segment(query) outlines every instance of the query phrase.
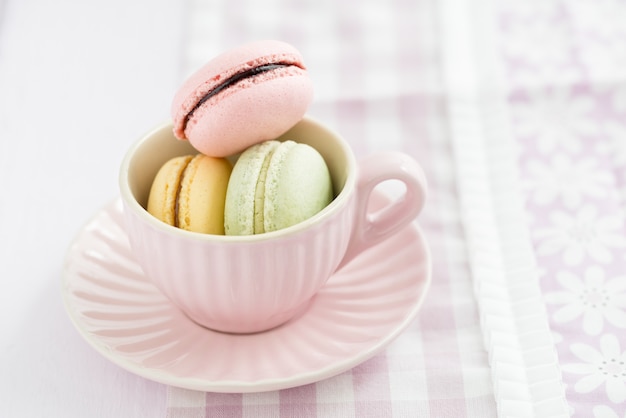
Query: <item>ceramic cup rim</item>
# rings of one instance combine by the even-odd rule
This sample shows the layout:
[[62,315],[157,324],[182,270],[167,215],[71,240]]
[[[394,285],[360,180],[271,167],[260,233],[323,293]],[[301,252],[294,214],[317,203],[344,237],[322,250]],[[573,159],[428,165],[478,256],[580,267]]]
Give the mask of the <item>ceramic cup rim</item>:
[[129,179],[130,173],[130,167],[139,150],[156,135],[167,129],[171,130],[173,126],[172,121],[163,122],[144,134],[129,147],[124,156],[121,163],[118,176],[119,190],[126,207],[133,211],[144,223],[157,230],[183,238],[191,240],[225,243],[223,244],[252,243],[290,237],[296,235],[317,225],[321,225],[349,203],[352,194],[356,187],[357,171],[356,159],[349,145],[341,135],[331,128],[309,115],[305,115],[295,126],[305,123],[311,124],[317,129],[325,130],[328,136],[332,136],[337,149],[341,150],[345,164],[345,180],[332,202],[314,216],[296,224],[282,229],[261,234],[238,236],[233,236],[206,234],[184,230],[165,223],[152,216],[138,201],[131,187]]

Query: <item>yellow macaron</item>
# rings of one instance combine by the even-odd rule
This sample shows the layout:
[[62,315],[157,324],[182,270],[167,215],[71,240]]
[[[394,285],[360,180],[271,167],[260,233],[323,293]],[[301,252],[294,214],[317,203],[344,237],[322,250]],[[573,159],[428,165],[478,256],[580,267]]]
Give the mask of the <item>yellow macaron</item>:
[[201,154],[193,156],[189,155],[172,158],[163,165],[153,181],[149,196],[147,208],[148,212],[165,223],[189,231],[212,234],[224,235],[224,203],[229,179],[232,169],[232,165],[227,159],[211,157]]

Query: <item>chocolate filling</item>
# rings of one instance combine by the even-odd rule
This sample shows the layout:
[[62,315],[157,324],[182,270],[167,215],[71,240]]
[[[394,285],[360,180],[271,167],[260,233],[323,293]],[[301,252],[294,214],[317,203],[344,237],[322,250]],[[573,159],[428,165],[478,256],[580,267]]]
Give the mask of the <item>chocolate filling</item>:
[[225,81],[206,93],[191,110],[187,115],[185,119],[185,125],[189,120],[197,109],[203,105],[206,101],[220,93],[222,91],[236,84],[245,79],[252,78],[269,71],[276,69],[290,66],[295,64],[283,63],[272,63],[263,65],[240,72],[233,75],[227,79]]

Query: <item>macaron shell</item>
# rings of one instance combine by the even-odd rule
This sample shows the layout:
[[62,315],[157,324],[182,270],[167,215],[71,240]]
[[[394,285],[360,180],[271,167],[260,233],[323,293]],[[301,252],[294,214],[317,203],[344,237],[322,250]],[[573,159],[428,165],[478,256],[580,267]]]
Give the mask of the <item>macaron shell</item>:
[[226,235],[251,235],[255,233],[255,221],[259,206],[263,204],[264,188],[258,188],[259,178],[264,169],[269,163],[271,155],[280,143],[276,141],[266,141],[246,149],[239,157],[232,171],[229,182],[225,202],[224,222]]
[[[301,55],[294,46],[280,41],[267,40],[246,44],[226,52],[214,58],[186,80],[174,97],[171,112],[174,123],[174,133],[180,139],[188,139],[198,151],[211,156],[223,157],[235,154],[254,144],[280,136],[302,119],[313,97],[312,83],[304,66]],[[283,68],[271,70],[247,79],[223,90],[189,114],[207,93],[236,73],[269,63],[280,63],[295,64]]]
[[188,122],[185,135],[195,149],[207,155],[224,157],[238,153],[257,143],[273,139],[283,134],[301,120],[313,98],[313,90],[311,80],[305,73],[297,74],[293,68],[288,75],[277,76],[274,71],[254,77],[251,81],[228,89],[209,100],[196,110]]
[[254,199],[254,211],[253,215],[254,229],[254,233],[257,234],[265,232],[264,223],[264,213],[265,193],[266,179],[273,154],[280,145],[279,141],[269,141],[270,149],[265,155],[256,183]]
[[265,232],[274,231],[294,225],[307,219],[318,213],[333,200],[333,192],[331,178],[328,168],[322,156],[313,148],[305,144],[297,144],[291,141],[286,141],[279,146],[273,154],[268,170],[265,182],[264,211],[264,226]]
[[175,157],[166,162],[159,170],[153,181],[149,195],[147,209],[153,216],[170,225],[176,225],[176,201],[179,185],[184,171],[190,161],[192,160],[193,156],[189,155],[187,156]]
[[178,198],[178,228],[201,233],[224,235],[224,202],[232,165],[227,159],[215,158],[199,154],[190,161],[183,175]]
[[298,50],[290,44],[275,40],[262,40],[244,44],[222,53],[216,56],[195,72],[184,82],[175,95],[172,102],[171,112],[175,126],[174,130],[177,137],[181,139],[185,139],[182,126],[187,115],[201,98],[214,87],[238,72],[271,62],[298,62],[302,66],[302,57]]

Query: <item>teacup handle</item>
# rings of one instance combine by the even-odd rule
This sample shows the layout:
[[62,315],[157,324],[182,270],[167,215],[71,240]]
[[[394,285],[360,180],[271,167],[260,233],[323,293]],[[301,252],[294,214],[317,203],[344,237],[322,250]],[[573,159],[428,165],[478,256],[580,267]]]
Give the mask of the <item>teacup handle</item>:
[[[386,239],[400,231],[406,225],[415,219],[422,209],[426,200],[427,184],[424,172],[416,161],[406,154],[399,152],[384,152],[370,155],[359,160],[358,165],[359,172],[356,189],[356,212],[351,239],[347,250],[338,268],[340,268],[364,250]],[[405,193],[382,209],[372,214],[368,210],[370,196],[374,188],[381,183],[388,180],[398,180],[404,183],[406,189]]]

